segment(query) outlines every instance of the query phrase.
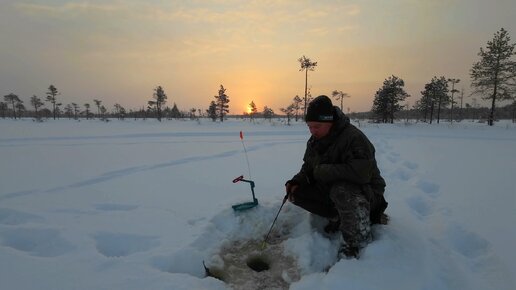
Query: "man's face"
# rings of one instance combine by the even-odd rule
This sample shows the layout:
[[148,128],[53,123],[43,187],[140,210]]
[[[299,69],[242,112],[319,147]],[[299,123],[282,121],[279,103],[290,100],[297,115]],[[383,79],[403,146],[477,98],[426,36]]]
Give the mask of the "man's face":
[[332,124],[333,123],[325,122],[316,122],[310,121],[306,123],[312,136],[316,139],[320,139],[326,136],[329,132],[331,128]]

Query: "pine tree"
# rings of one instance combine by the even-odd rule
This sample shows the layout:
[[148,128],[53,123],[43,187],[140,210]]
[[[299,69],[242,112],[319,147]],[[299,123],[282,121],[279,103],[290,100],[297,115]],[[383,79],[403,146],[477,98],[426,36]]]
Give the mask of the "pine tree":
[[79,109],[80,109],[78,104],[74,103],[71,104],[73,108],[74,119],[76,120],[78,119],[78,115]]
[[258,110],[253,100],[248,106],[249,106],[250,113],[250,117],[251,121],[254,120],[254,116],[255,116]]
[[84,105],[85,109],[85,113],[87,121],[89,119],[90,111],[89,112],[90,106],[90,104],[89,103],[85,103]]
[[488,41],[486,49],[480,48],[478,55],[481,59],[477,62],[473,64],[470,74],[472,80],[471,85],[476,90],[472,93],[480,94],[484,100],[491,100],[491,108],[488,120],[488,125],[492,126],[495,118],[495,107],[497,99],[502,100],[510,99],[516,90],[516,62],[512,59],[516,52],[514,51],[516,44],[510,42],[510,37],[508,33],[505,29],[501,28],[500,31],[496,32],[492,41]]
[[[297,94],[293,99],[292,108],[295,114],[295,120],[297,123],[299,115],[299,111],[301,108],[301,103],[303,102],[299,96]],[[287,108],[288,110],[288,107]]]
[[415,108],[417,110],[422,113],[424,122],[427,122],[427,118],[429,113],[433,112],[434,100],[433,102],[432,94],[431,83],[428,84],[425,84],[425,90],[420,92],[422,96],[421,96],[420,100],[416,101]]
[[18,112],[18,116],[21,118],[26,109],[25,108],[24,104],[23,106],[23,101],[21,101],[16,103],[16,108]]
[[13,118],[15,119],[17,118],[16,111],[18,104],[20,104],[24,102],[20,100],[18,96],[12,93],[9,94],[4,96],[4,99],[8,105],[9,103],[12,105],[13,113]]
[[68,116],[69,119],[71,119],[73,114],[73,108],[71,104],[67,104],[65,107],[65,115]]
[[55,121],[58,110],[58,106],[60,106],[60,102],[58,105],[56,97],[60,94],[57,89],[54,85],[50,85],[46,94],[47,94],[46,101],[52,103],[53,108],[52,113],[53,111],[53,118]]
[[157,115],[158,120],[161,122],[162,112],[162,106],[166,103],[167,97],[164,90],[161,86],[159,86],[154,89],[153,97],[155,101],[150,101],[148,102],[150,106],[155,106],[155,110]]
[[177,119],[181,117],[181,114],[175,102],[172,109],[171,108],[170,116],[171,118],[175,118]]
[[62,103],[56,103],[55,106],[56,110],[55,108],[55,112],[58,120],[60,118],[61,110]]
[[195,108],[191,108],[189,112],[190,118],[192,120],[193,120],[197,119],[196,115],[197,109]]
[[404,89],[404,81],[400,78],[393,75],[387,79],[383,82],[383,86],[376,92],[375,97],[373,103],[372,111],[377,117],[381,122],[386,123],[388,122],[393,123],[394,119],[394,114],[402,109],[404,107],[399,103],[405,100],[405,98],[409,96]]
[[215,101],[211,101],[211,102],[208,109],[206,110],[208,117],[212,119],[213,122],[215,122],[217,118],[217,103],[216,105]]
[[303,119],[306,115],[306,113],[308,102],[309,104],[308,97],[308,87],[307,83],[308,75],[308,71],[314,71],[316,66],[317,66],[317,62],[313,62],[308,58],[303,55],[302,57],[298,59],[298,63],[299,62],[301,67],[299,71],[305,71],[305,81],[304,102],[304,112]]
[[453,119],[454,105],[456,103],[454,100],[454,94],[459,92],[456,88],[455,90],[455,85],[460,82],[460,79],[449,78],[448,81],[449,82],[452,84],[452,89],[450,90],[451,96],[451,110],[450,119],[450,123],[453,123]]
[[229,97],[230,96],[226,95],[226,89],[222,86],[224,85],[220,85],[220,88],[218,92],[218,95],[214,96],[216,100],[216,102],[215,100],[217,106],[216,108],[216,112],[222,123],[224,119],[224,117],[229,111],[229,107],[228,103],[230,102]]
[[439,78],[436,77],[431,81],[435,83],[434,88],[434,98],[436,98],[437,106],[438,106],[437,119],[437,123],[440,123],[440,118],[441,108],[445,108],[450,102],[450,100],[448,94],[448,84],[447,80],[443,75]]
[[38,109],[45,104],[40,100],[40,98],[35,95],[33,95],[30,100],[32,106],[34,107],[35,111],[35,118],[39,120],[40,118],[39,114],[38,113]]
[[3,102],[0,102],[0,112],[3,119],[5,119],[7,110],[8,108],[7,104]]
[[332,97],[336,99],[336,101],[339,101],[340,99],[340,108],[343,112],[343,99],[346,98],[350,97],[350,95],[342,91],[334,90],[332,93]]
[[288,107],[284,108],[280,108],[280,112],[281,111],[286,114],[287,118],[287,125],[290,125],[290,120],[292,116],[295,111],[294,104],[290,104]]
[[94,99],[94,102],[97,108],[97,118],[101,119],[99,118],[101,118],[101,114],[100,109],[102,101],[97,99]]
[[107,108],[106,110],[105,106],[101,105],[100,108],[100,115],[102,116],[101,119],[102,120],[107,122],[108,120],[105,115],[107,112]]
[[270,108],[266,106],[264,106],[263,113],[264,120],[265,119],[269,119],[269,121],[272,119],[274,115],[274,111]]
[[448,83],[447,79],[443,76],[439,78],[434,76],[430,83],[425,84],[425,90],[421,92],[422,96],[419,103],[421,111],[424,111],[426,121],[428,112],[430,115],[430,125],[433,121],[433,117],[436,104],[438,111],[437,114],[437,121],[439,124],[440,118],[440,111],[441,107],[446,107],[450,102],[448,94]]

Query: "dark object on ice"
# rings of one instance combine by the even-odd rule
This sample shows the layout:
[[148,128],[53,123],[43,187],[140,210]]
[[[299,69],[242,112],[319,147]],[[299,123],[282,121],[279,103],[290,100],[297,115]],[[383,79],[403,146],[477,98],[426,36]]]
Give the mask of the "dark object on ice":
[[250,184],[253,200],[252,202],[247,202],[239,204],[236,204],[232,206],[233,210],[238,211],[242,211],[253,208],[258,205],[258,201],[255,197],[254,189],[255,185],[254,181],[245,179],[244,180],[243,175],[233,179],[233,183],[241,182],[239,181],[250,183]]
[[259,256],[254,256],[250,258],[249,258],[246,263],[249,268],[256,272],[260,272],[265,271],[270,269],[269,264],[263,257]]
[[206,276],[208,277],[212,277],[222,281],[224,281],[223,276],[222,278],[222,273],[218,273],[218,271],[210,270],[205,264],[204,260],[203,259],[203,264],[205,271]]

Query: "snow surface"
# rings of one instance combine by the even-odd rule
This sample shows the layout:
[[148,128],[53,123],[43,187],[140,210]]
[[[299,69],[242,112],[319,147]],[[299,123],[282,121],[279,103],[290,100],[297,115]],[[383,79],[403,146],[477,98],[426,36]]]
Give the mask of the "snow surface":
[[[339,235],[325,236],[321,230],[325,221],[287,203],[280,214],[268,247],[261,249],[260,244],[281,204],[284,193],[284,182],[299,170],[308,134],[304,123],[286,126],[277,122],[252,123],[235,120],[220,123],[188,121],[89,121],[51,120],[41,123],[26,120],[0,120],[0,289],[228,289],[266,289],[272,287],[296,289],[430,289],[515,289],[516,246],[516,125],[499,122],[494,128],[468,121],[453,125],[403,124],[386,125],[360,124],[376,147],[379,166],[387,182],[388,213],[391,219],[387,226],[374,226],[375,240],[364,250],[360,260],[336,260]],[[246,212],[234,213],[230,205],[252,200],[248,183],[231,183],[239,174],[254,180],[259,206]],[[244,264],[258,255],[270,264],[270,271],[254,272]],[[227,283],[205,275],[202,261],[214,271],[225,277]],[[242,129],[250,165],[250,177],[239,133]]]

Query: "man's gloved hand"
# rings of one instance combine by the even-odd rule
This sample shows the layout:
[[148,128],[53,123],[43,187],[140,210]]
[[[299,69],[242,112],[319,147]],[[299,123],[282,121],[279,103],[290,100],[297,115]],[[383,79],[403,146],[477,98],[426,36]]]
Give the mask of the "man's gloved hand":
[[291,182],[287,182],[285,185],[286,193],[290,202],[294,202],[294,199],[293,194],[297,188],[299,186],[296,184]]

